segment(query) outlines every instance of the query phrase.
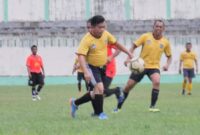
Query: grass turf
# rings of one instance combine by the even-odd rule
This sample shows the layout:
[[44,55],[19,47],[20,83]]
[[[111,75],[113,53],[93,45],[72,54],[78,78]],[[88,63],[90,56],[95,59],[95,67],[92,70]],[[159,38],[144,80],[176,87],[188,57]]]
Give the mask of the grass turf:
[[116,105],[116,100],[114,95],[104,100],[104,110],[110,119],[102,121],[89,115],[92,113],[91,103],[85,104],[79,107],[76,119],[72,119],[69,115],[69,105],[68,101],[70,97],[79,97],[76,85],[61,85],[45,86],[41,94],[42,101],[33,102],[31,99],[31,91],[29,87],[23,86],[0,86],[0,135],[134,135],[190,135],[199,135],[200,119],[200,108],[199,104],[200,100],[200,90],[199,92],[200,84],[193,84],[192,96],[184,96],[180,95],[181,84],[162,84],[158,102],[157,105],[162,111],[158,113],[147,112],[150,102],[151,88],[151,84],[140,84],[133,90],[131,92],[123,107],[121,112],[117,114],[113,114],[112,111]]

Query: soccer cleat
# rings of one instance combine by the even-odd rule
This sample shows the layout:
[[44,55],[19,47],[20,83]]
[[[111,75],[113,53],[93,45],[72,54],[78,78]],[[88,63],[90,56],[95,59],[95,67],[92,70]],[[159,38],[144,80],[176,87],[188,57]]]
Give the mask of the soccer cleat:
[[192,95],[190,92],[186,95]]
[[154,107],[150,107],[149,110],[151,112],[160,112],[160,109]]
[[70,104],[71,114],[72,118],[76,118],[75,117],[76,110],[79,108],[75,105],[74,101],[76,100],[73,98],[70,99]]
[[107,115],[103,112],[101,113],[100,113],[98,117],[100,120],[104,120],[108,119]]
[[32,96],[32,101],[36,101],[36,99],[37,101],[36,96]]
[[36,98],[39,100],[41,100],[41,97],[38,95],[36,95]]
[[119,113],[121,110],[122,109],[115,108],[112,113]]

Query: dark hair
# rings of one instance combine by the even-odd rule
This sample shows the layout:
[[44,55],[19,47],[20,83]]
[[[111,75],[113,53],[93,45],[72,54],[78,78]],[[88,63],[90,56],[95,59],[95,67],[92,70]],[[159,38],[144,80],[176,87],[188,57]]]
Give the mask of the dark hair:
[[87,23],[91,23],[91,19],[90,17],[87,21]]
[[37,48],[37,46],[36,45],[32,45],[31,47],[31,51],[33,48]]
[[191,42],[187,42],[186,45],[192,45]]
[[160,22],[164,24],[162,25],[165,26],[165,24],[163,20],[159,19],[158,19],[154,21],[154,27],[156,23],[156,22]]
[[90,19],[89,19],[92,26],[95,26],[99,24],[104,22],[105,20],[106,19],[102,16],[100,15],[96,15],[94,16]]

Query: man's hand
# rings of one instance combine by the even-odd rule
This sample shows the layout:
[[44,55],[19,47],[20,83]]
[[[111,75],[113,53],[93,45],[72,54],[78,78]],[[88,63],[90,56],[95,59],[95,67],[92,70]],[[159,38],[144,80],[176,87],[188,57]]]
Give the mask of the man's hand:
[[163,70],[166,71],[168,71],[169,66],[167,64],[163,66]]

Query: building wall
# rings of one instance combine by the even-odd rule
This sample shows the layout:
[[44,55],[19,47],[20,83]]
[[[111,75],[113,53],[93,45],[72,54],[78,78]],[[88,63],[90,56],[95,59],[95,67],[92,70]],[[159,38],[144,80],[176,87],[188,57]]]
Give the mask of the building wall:
[[73,20],[84,20],[96,14],[101,14],[105,16],[109,20],[126,20],[137,19],[142,20],[158,18],[169,19],[175,19],[179,18],[188,19],[200,18],[200,7],[199,9],[200,1],[198,0],[33,0],[0,0],[0,21],[50,21]]

